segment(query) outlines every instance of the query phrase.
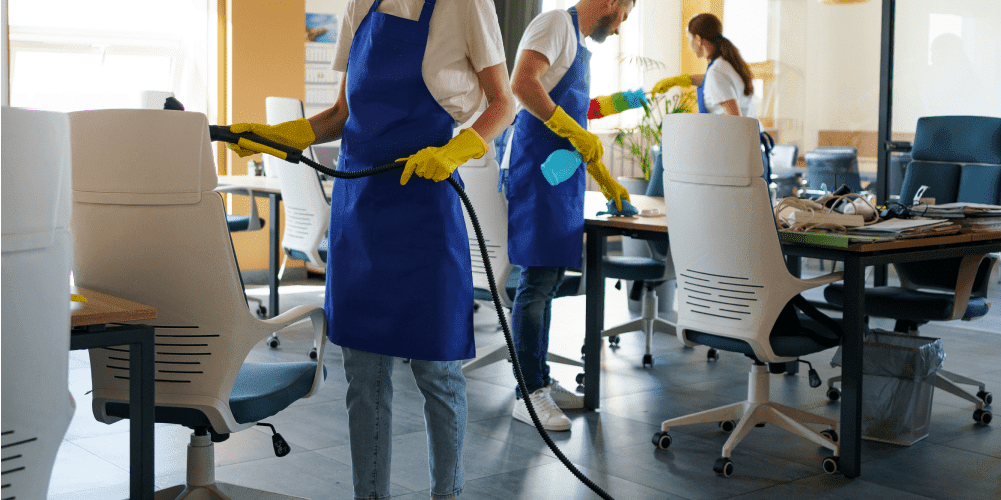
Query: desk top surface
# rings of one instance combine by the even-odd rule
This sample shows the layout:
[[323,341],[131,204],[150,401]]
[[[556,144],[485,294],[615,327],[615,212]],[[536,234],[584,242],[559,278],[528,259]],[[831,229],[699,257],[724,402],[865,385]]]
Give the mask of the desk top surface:
[[157,315],[156,308],[98,292],[72,286],[72,293],[81,295],[86,298],[88,302],[74,303],[82,306],[71,312],[71,327],[150,319],[155,319]]
[[584,207],[585,225],[610,227],[661,232],[667,232],[667,224],[666,217],[663,213],[665,209],[663,197],[652,197],[641,195],[630,194],[630,201],[639,211],[655,209],[659,210],[661,215],[655,216],[640,216],[626,217],[605,215],[597,216],[597,212],[607,211],[606,201],[603,195],[596,191],[586,191]]
[[264,192],[281,194],[280,184],[277,178],[262,176],[254,176],[244,175],[242,176],[218,176],[218,183],[219,187],[238,187],[251,188],[257,192]]

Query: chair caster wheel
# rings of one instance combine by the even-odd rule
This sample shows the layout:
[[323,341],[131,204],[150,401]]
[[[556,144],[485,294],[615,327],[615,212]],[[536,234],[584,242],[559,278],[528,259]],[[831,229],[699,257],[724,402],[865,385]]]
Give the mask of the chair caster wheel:
[[832,442],[837,443],[838,441],[838,436],[837,432],[833,429],[827,429],[820,432],[820,436],[821,435],[831,440]]
[[308,357],[312,360],[317,360],[318,356],[318,353],[316,348],[311,348],[308,354]]
[[826,394],[828,399],[831,401],[836,401],[840,399],[841,393],[840,389],[833,387],[829,387]]
[[279,339],[276,337],[272,337],[267,340],[267,345],[272,348],[278,348],[281,344]]
[[474,301],[473,306],[473,311],[474,313],[478,311],[479,310],[481,306],[480,305],[478,302]]
[[618,346],[620,343],[620,337],[617,335],[611,335],[613,336],[609,336],[608,341],[610,346]]
[[983,391],[980,391],[975,395],[979,398],[987,405],[991,405],[993,400],[992,393]]
[[730,477],[732,474],[734,469],[733,462],[727,458],[723,457],[717,459],[713,467],[714,472],[718,475],[725,477]]
[[585,374],[583,373],[578,373],[575,378],[575,380],[579,385],[583,385],[585,380]]
[[707,360],[710,361],[718,361],[719,359],[719,355],[718,351],[714,348],[710,348],[707,352]]
[[410,358],[403,358],[403,363],[408,364],[412,361],[411,360]]
[[987,425],[992,421],[992,414],[989,410],[976,409],[973,414],[973,419],[978,422]]
[[653,359],[651,354],[645,354],[642,361],[643,367],[652,367],[653,365]]
[[672,442],[672,438],[670,436],[667,432],[658,432],[653,435],[652,441],[655,446],[660,449],[665,450],[669,448]]
[[838,471],[839,467],[839,457],[826,457],[823,462],[823,470],[828,474],[834,474]]
[[257,309],[257,316],[262,319],[267,319],[267,308],[263,306],[259,306]]
[[735,421],[730,420],[728,421],[722,421],[718,423],[719,427],[722,431],[727,433],[731,432],[735,429],[736,425]]

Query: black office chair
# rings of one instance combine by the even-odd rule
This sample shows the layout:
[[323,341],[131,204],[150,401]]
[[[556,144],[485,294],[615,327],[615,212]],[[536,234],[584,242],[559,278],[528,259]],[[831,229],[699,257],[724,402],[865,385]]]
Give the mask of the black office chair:
[[819,147],[804,154],[807,170],[808,189],[815,190],[821,189],[825,184],[829,191],[834,191],[843,184],[847,184],[855,194],[861,190],[861,182],[857,157],[857,147]]
[[[929,187],[922,196],[934,198],[936,203],[968,202],[1001,205],[1001,118],[969,116],[939,116],[919,118],[911,154],[913,159],[907,167],[900,193],[900,200],[910,202],[919,188],[924,185]],[[989,277],[996,257],[977,256],[898,264],[893,264],[901,281],[901,286],[885,286],[866,290],[866,311],[870,316],[896,319],[895,331],[916,334],[919,325],[932,321],[969,320],[986,315],[990,307],[986,300]],[[982,423],[989,423],[992,417],[985,408],[993,398],[984,383],[941,369],[936,376],[935,385],[939,388],[975,403],[974,419]],[[824,297],[830,303],[841,307],[844,302],[843,285],[835,284],[825,288]],[[955,384],[978,386],[978,392],[972,395]],[[837,399],[839,392],[832,386],[827,393],[831,399]]]

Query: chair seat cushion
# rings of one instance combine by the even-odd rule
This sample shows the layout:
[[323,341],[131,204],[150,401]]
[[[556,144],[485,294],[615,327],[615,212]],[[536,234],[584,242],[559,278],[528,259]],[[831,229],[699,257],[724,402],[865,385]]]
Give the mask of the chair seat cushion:
[[[805,335],[789,335],[787,331],[785,335],[777,335],[773,332],[769,339],[772,349],[776,355],[786,357],[798,357],[822,351],[828,348]],[[687,329],[686,338],[691,341],[721,350],[739,353],[754,357],[756,356],[749,343],[741,340]],[[802,326],[825,336],[835,336],[835,334],[821,324],[811,319],[802,313],[798,313],[799,320]]]
[[[877,287],[865,290],[865,309],[868,316],[907,320],[930,321],[945,321],[951,314],[954,298],[953,294],[918,291],[897,287]],[[963,319],[971,319],[987,315],[988,305],[984,298],[971,297]],[[844,290],[842,284],[831,284],[824,289],[824,296],[828,303],[844,307]]]
[[660,260],[647,257],[633,256],[606,256],[602,258],[603,271],[603,275],[607,278],[631,280],[635,281],[642,280],[656,280],[663,277],[665,270],[665,262]]
[[[557,290],[556,297],[562,297],[576,295],[580,287],[582,275],[580,272],[573,270],[568,270],[565,274],[563,281]],[[504,286],[507,294],[513,301],[520,281],[521,271],[521,266],[514,266]],[[489,290],[481,288],[474,288],[474,300],[492,302],[492,296]]]
[[[228,229],[231,232],[239,232],[248,230],[250,223],[250,217],[245,215],[240,215],[226,214]],[[265,223],[264,219],[259,219],[261,227],[263,227]]]
[[[311,388],[316,367],[316,362],[298,362],[296,363],[246,363],[240,368],[230,396],[230,408],[237,423],[256,422],[276,414],[307,394]],[[166,406],[156,406],[155,411],[155,422],[182,425],[190,428],[211,426],[209,420],[201,411],[189,408]],[[107,403],[106,410],[109,415],[121,418],[129,418],[129,403]],[[326,367],[323,367],[323,377],[326,378]]]
[[[327,238],[320,241],[317,248],[317,252],[322,263],[326,263],[328,250],[329,246],[329,242]],[[309,261],[310,260],[307,254],[299,250],[295,250],[285,249],[289,256],[297,260]]]

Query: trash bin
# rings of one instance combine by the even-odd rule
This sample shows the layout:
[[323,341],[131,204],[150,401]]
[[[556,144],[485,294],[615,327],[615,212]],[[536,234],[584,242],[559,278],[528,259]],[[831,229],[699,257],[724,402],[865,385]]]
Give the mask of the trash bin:
[[[932,378],[941,367],[946,356],[940,339],[902,334],[880,330],[872,330],[864,341],[862,416],[862,439],[909,446],[928,436],[934,383]],[[841,366],[842,352],[840,346],[831,362],[832,366]]]

